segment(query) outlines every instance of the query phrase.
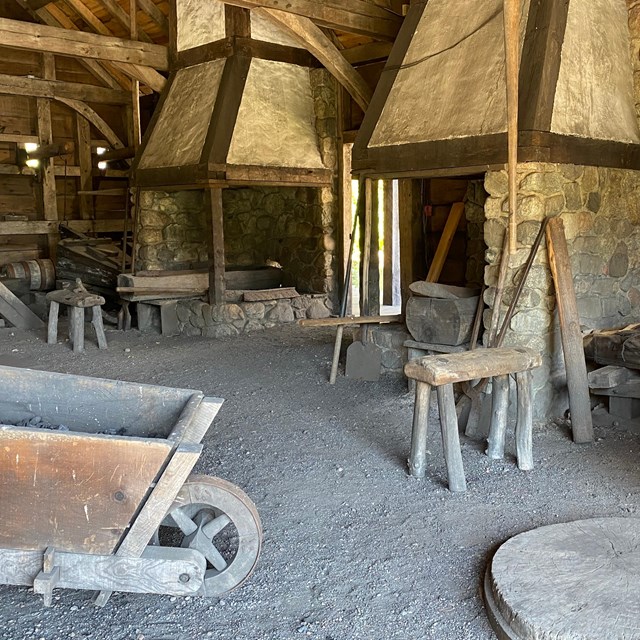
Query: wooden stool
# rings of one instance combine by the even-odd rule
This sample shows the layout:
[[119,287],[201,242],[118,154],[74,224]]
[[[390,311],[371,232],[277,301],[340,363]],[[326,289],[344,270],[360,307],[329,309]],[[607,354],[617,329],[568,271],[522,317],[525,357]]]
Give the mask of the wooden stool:
[[65,289],[49,292],[45,298],[50,302],[47,344],[56,344],[59,308],[61,304],[69,307],[69,337],[73,346],[73,351],[77,353],[84,351],[84,334],[85,308],[92,308],[92,322],[100,349],[107,349],[107,343],[102,320],[101,306],[105,303],[105,299],[101,296],[89,293],[85,288],[80,279],[76,279],[76,285],[71,289]]
[[493,378],[493,400],[491,428],[488,443],[487,455],[493,459],[503,458],[508,406],[509,374],[515,373],[518,397],[516,432],[516,444],[518,465],[520,469],[529,470],[533,468],[532,448],[532,420],[533,416],[531,370],[540,366],[542,356],[527,348],[493,348],[446,355],[427,356],[406,364],[404,370],[406,376],[416,381],[415,401],[409,470],[412,476],[422,478],[425,474],[428,418],[431,388],[436,387],[444,452],[450,490],[455,492],[467,490],[461,452],[453,388],[454,383],[484,378]]

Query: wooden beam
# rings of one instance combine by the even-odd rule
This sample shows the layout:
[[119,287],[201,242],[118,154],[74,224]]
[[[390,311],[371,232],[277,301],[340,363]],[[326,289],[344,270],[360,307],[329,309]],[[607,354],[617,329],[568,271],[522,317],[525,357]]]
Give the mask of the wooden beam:
[[403,179],[398,181],[399,187],[398,199],[399,203],[400,268],[402,304],[403,313],[406,307],[406,303],[411,295],[409,285],[416,280],[424,278],[426,269],[424,257],[424,247],[421,214],[422,216],[419,181],[410,179]]
[[19,144],[34,143],[38,143],[38,137],[35,135],[28,135],[5,133],[0,133],[0,142],[7,142]]
[[[76,128],[76,138],[77,158],[80,169],[80,177],[79,190],[86,191],[92,189],[92,165],[91,148],[90,125],[88,120],[76,112],[75,116]],[[90,196],[81,195],[79,198],[79,206],[80,214],[83,219],[90,219],[93,213],[92,200]]]
[[105,219],[103,220],[68,220],[63,222],[35,220],[25,221],[0,221],[0,236],[29,235],[48,235],[53,233],[57,233],[58,226],[62,224],[77,232],[84,233],[109,233],[122,232],[124,227],[124,219]]
[[84,117],[103,135],[110,145],[116,148],[122,148],[126,146],[115,133],[111,128],[96,112],[83,102],[76,100],[64,98],[56,98],[56,100],[70,107]]
[[47,80],[23,76],[14,76],[0,73],[0,94],[29,96],[40,98],[69,98],[89,102],[104,104],[128,104],[129,96],[126,92],[98,86],[54,80]]
[[308,18],[320,26],[347,32],[369,36],[382,40],[394,41],[402,23],[402,18],[391,12],[364,0],[287,0],[286,4],[279,0],[224,0],[226,4],[253,9],[259,8],[282,9],[290,13]]
[[141,10],[149,16],[161,29],[165,34],[169,34],[169,22],[167,18],[152,0],[138,0],[138,4]]
[[[43,218],[48,221],[57,221],[58,217],[55,175],[53,157],[40,160],[41,192],[42,199],[40,203]],[[40,147],[53,145],[53,138],[51,108],[51,100],[44,98],[36,98],[37,114],[37,129]],[[55,63],[53,54],[43,54],[42,59],[42,74],[45,80],[55,80]],[[55,261],[58,236],[57,231],[48,235],[49,257]]]
[[353,65],[364,64],[374,62],[382,61],[387,59],[393,46],[391,42],[374,41],[361,45],[340,50],[342,54],[349,63]]
[[[137,81],[141,81],[146,84],[155,91],[161,91],[166,82],[165,78],[152,68],[139,65],[114,62],[114,65],[125,74],[133,78]],[[85,21],[90,26],[99,34],[110,37],[114,36],[113,32],[93,13],[91,12],[81,0],[65,0],[65,2],[77,12]],[[138,39],[137,23],[135,29],[131,31],[131,42]],[[135,16],[136,3],[132,5]],[[129,28],[129,20],[127,20],[127,28]],[[140,35],[145,34],[141,30]],[[133,91],[138,87],[132,87]]]
[[[117,69],[105,63],[100,63],[94,60],[86,59],[85,60],[79,59],[78,62],[88,70],[93,75],[102,82],[108,86],[115,89],[121,88],[127,90],[130,84],[128,78]],[[38,21],[49,26],[77,30],[78,28],[68,15],[59,8],[55,4],[51,3],[45,8],[40,9],[34,13],[34,18]],[[22,2],[25,0],[16,0]]]
[[561,60],[561,52],[567,24],[569,0],[532,0],[529,9],[526,34],[523,47],[519,78],[520,95],[519,100],[520,128],[524,130],[539,131],[550,131],[553,108]]
[[450,211],[427,276],[426,281],[431,283],[438,282],[447,257],[456,231],[459,225],[460,220],[465,210],[465,206],[463,202],[458,202],[453,204]]
[[225,262],[223,218],[222,189],[214,188],[205,191],[206,211],[208,208],[209,230],[208,236],[209,258],[209,301],[211,305],[224,303],[226,283],[225,278]]
[[152,68],[138,65],[133,65],[121,63],[113,63],[125,74],[132,78],[141,82],[157,92],[161,92],[166,84],[166,78]]
[[254,13],[261,15],[270,22],[284,30],[293,38],[310,51],[345,88],[361,108],[366,111],[371,100],[372,90],[360,75],[345,58],[340,51],[324,33],[321,29],[308,18],[279,10],[263,8],[254,10]]
[[167,48],[161,45],[149,44],[108,36],[99,35],[0,18],[0,45],[12,48],[84,58],[103,60],[139,65],[164,70],[169,68]]
[[[130,31],[130,18],[128,13],[120,6],[116,0],[101,0],[101,2],[111,16],[117,21],[128,31]],[[143,31],[140,31],[139,36],[141,41],[152,42],[151,38]]]

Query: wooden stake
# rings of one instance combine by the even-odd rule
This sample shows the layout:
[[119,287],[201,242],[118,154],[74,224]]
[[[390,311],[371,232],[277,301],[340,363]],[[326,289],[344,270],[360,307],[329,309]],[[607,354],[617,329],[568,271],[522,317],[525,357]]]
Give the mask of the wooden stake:
[[573,438],[576,443],[584,443],[593,441],[593,430],[589,392],[585,358],[577,304],[562,218],[556,217],[549,221],[546,232],[549,260],[555,287],[568,387]]
[[509,188],[509,253],[514,255],[517,245],[517,171],[518,149],[518,93],[520,37],[520,0],[504,0],[504,19],[506,66],[507,103],[508,135],[508,166]]

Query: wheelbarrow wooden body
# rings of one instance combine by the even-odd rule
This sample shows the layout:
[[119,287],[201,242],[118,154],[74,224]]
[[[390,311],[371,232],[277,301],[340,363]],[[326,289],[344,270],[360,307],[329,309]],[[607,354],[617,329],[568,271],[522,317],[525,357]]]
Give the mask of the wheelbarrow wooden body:
[[[0,505],[3,515],[0,521],[0,583],[33,586],[50,604],[53,587],[99,590],[96,603],[105,604],[111,591],[166,593],[174,595],[218,595],[241,584],[255,567],[261,546],[261,525],[255,506],[239,488],[215,477],[189,476],[202,450],[201,442],[223,401],[195,391],[0,366]],[[163,546],[162,530],[178,530],[178,546]]]

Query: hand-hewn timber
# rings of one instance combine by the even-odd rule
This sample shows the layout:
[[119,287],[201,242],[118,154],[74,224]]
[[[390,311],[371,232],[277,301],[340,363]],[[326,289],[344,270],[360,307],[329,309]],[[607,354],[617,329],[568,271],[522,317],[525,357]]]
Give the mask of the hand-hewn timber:
[[164,46],[133,41],[120,38],[64,29],[0,18],[0,45],[12,48],[77,57],[126,63],[145,66],[163,70],[168,69],[168,50]]
[[0,94],[13,95],[19,95],[43,98],[55,98],[60,97],[104,104],[124,104],[128,102],[129,96],[126,92],[98,86],[54,80],[47,80],[23,76],[14,76],[0,73]]
[[547,226],[547,245],[551,270],[555,287],[568,389],[573,439],[578,443],[593,442],[593,428],[585,357],[576,297],[562,218],[557,217],[550,220]]
[[309,18],[318,25],[350,33],[355,33],[385,40],[393,41],[398,33],[403,19],[391,12],[363,0],[288,0],[285,4],[278,0],[224,0],[228,4],[252,9],[262,7],[274,9],[283,9],[288,12]]

